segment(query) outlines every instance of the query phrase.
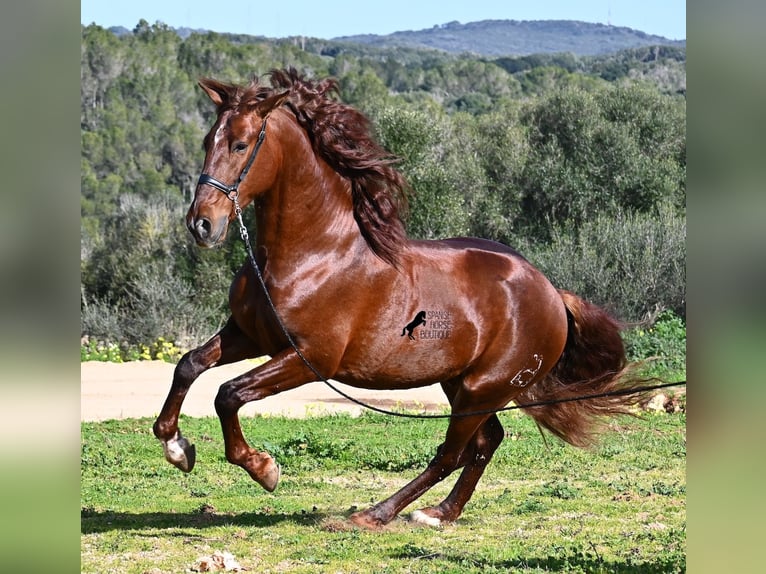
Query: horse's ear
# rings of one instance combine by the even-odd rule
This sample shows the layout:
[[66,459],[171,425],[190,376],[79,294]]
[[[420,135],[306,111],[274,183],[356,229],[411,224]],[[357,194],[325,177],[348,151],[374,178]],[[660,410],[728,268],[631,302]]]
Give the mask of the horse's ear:
[[260,117],[267,117],[272,111],[283,104],[289,96],[289,90],[282,93],[271,96],[254,104],[254,109]]
[[222,105],[224,101],[228,99],[229,93],[227,85],[210,78],[202,78],[198,81],[198,85],[203,89],[214,104],[218,107]]

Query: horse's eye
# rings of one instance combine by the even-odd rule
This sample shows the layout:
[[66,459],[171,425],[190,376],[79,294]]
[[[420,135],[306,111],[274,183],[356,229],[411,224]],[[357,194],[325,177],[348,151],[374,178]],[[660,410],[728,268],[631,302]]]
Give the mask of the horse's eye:
[[234,144],[233,148],[234,152],[242,152],[246,150],[248,146],[246,142],[238,142]]

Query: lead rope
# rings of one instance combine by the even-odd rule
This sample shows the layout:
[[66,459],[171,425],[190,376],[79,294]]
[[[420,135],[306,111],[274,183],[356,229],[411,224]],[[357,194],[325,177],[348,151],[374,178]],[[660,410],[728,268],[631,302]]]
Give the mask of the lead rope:
[[433,419],[456,418],[490,414],[519,409],[546,406],[569,402],[614,396],[626,395],[675,386],[686,386],[686,381],[645,386],[631,389],[616,390],[603,393],[518,405],[507,406],[503,408],[453,414],[413,414],[386,410],[364,402],[349,395],[338,388],[322,375],[304,355],[288,331],[279,314],[271,298],[260,269],[255,259],[249,239],[249,234],[243,221],[241,208],[238,201],[238,193],[229,198],[234,202],[235,212],[238,221],[240,235],[245,245],[249,260],[254,269],[268,304],[283,334],[300,359],[315,376],[332,390],[347,400],[369,410],[387,415],[405,418],[424,419]]

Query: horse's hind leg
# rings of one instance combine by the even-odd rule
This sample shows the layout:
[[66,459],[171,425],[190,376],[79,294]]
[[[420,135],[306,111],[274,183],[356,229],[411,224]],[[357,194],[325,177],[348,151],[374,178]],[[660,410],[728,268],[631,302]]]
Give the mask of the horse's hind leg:
[[497,415],[492,415],[477,431],[470,442],[463,451],[459,465],[464,467],[461,474],[447,498],[437,506],[414,511],[412,515],[412,521],[433,526],[438,526],[444,523],[456,521],[461,514],[465,505],[471,497],[477,484],[494,453],[504,438],[504,432]]
[[[472,438],[490,415],[476,415],[471,416],[452,418],[448,427],[445,442],[440,446],[436,455],[429,464],[425,471],[389,498],[364,511],[353,514],[350,518],[353,523],[366,528],[375,528],[388,523],[407,506],[436,484],[444,479],[466,462],[464,453]],[[458,414],[460,412],[453,409],[453,413]],[[466,408],[462,412],[469,412]]]
[[153,426],[153,432],[163,445],[165,457],[170,463],[185,472],[190,472],[195,464],[195,447],[182,436],[178,426],[178,419],[183,401],[193,382],[205,371],[212,367],[222,365],[258,355],[251,340],[247,338],[230,317],[226,325],[214,336],[203,345],[185,354],[176,366],[171,387],[162,409]]

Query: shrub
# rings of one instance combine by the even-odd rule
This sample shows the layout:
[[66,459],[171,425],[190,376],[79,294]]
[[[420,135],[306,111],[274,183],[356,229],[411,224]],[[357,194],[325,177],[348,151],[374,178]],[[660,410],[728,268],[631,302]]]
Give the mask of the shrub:
[[145,199],[128,194],[121,195],[119,208],[106,221],[101,235],[88,241],[88,248],[82,261],[81,334],[98,340],[115,342],[126,341],[132,345],[165,337],[178,341],[187,346],[202,342],[217,330],[228,315],[225,303],[233,266],[241,264],[244,255],[230,249],[212,250],[204,253],[194,247],[184,224],[185,208],[181,199],[168,193]]
[[664,378],[673,377],[685,377],[686,345],[686,327],[683,320],[670,310],[662,312],[652,326],[647,327],[643,326],[635,327],[624,332],[623,336],[628,356],[631,361],[647,361],[645,371],[650,376],[656,376]]
[[559,226],[553,228],[551,242],[542,247],[532,245],[525,250],[527,255],[550,279],[557,287],[569,290],[594,303],[610,308],[621,320],[629,322],[652,321],[665,310],[671,310],[679,316],[685,316],[685,241],[686,229],[685,220],[672,206],[665,206],[655,215],[617,213],[614,217],[602,215],[582,225],[579,232]]

